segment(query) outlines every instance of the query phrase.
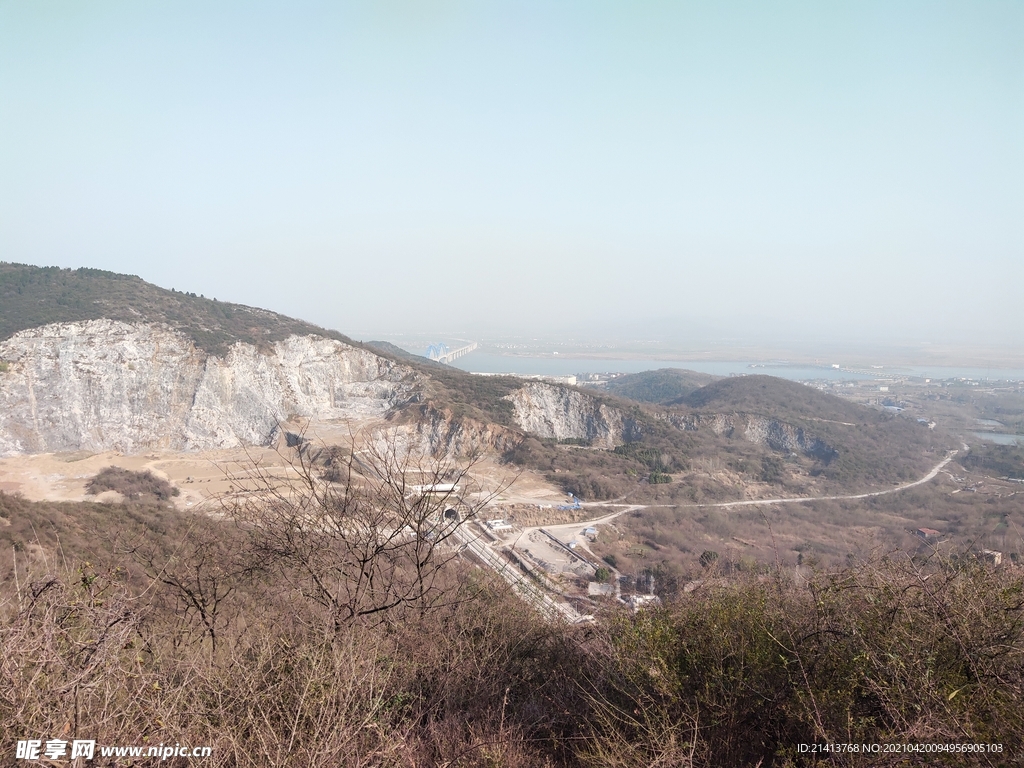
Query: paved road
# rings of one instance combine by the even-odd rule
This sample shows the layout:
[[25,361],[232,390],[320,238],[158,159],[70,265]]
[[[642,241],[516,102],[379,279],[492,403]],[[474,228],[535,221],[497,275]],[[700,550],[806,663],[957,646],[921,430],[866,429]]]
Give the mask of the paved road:
[[770,505],[788,503],[799,503],[823,500],[854,500],[881,496],[899,492],[924,484],[934,479],[941,470],[957,455],[958,451],[954,450],[921,479],[884,490],[860,494],[810,497],[800,497],[765,500],[746,500],[703,505],[684,505],[689,506],[733,507],[757,505]]
[[[703,504],[686,504],[632,505],[599,518],[575,523],[552,526],[540,526],[550,531],[577,527],[581,529],[606,522],[628,512],[638,509],[653,507],[699,508],[704,507],[727,508],[745,506],[770,505],[793,503],[803,503],[826,500],[854,500],[886,495],[900,492],[930,482],[960,451],[953,450],[921,479],[884,490],[858,494],[823,496],[815,496],[744,500]],[[589,507],[612,506],[610,502],[593,502],[583,505]]]
[[[677,505],[619,505],[612,502],[593,502],[583,505],[589,507],[623,506],[623,508],[590,520],[554,525],[536,526],[524,529],[514,540],[505,541],[504,546],[514,549],[516,544],[521,538],[541,529],[558,538],[562,535],[581,531],[587,527],[606,523],[622,515],[639,509],[668,506],[688,508],[711,507],[724,508],[810,502],[824,500],[855,500],[897,493],[930,482],[960,452],[953,450],[921,479],[889,489],[858,494],[746,500],[705,504]],[[571,605],[554,601],[542,587],[506,560],[464,526],[458,529],[457,536],[464,545],[482,561],[501,575],[519,595],[537,607],[544,615],[562,618],[572,624],[590,619],[578,613]]]

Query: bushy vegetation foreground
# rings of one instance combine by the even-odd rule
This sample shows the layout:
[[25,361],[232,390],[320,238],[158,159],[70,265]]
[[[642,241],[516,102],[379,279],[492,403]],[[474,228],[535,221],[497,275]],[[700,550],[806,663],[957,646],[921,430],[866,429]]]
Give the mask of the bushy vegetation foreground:
[[[155,505],[35,505],[0,495],[0,514],[18,531],[17,520],[36,515],[37,542],[7,542],[0,605],[0,743],[8,763],[17,738],[89,738],[104,744],[181,744],[213,746],[209,766],[586,766],[1013,765],[1024,757],[1024,582],[1020,569],[984,567],[974,559],[917,562],[897,553],[839,571],[817,573],[799,587],[781,575],[705,580],[703,585],[636,616],[612,608],[592,626],[566,627],[543,620],[471,562],[453,560],[441,577],[452,599],[402,606],[338,623],[287,563],[268,563],[265,548],[255,562],[246,530],[208,518],[183,518]],[[797,746],[817,742],[1002,744],[1002,753],[810,754]],[[85,523],[104,540],[103,552],[71,553]]]
[[91,495],[97,495],[107,491],[114,491],[129,499],[139,499],[147,496],[164,501],[179,495],[180,491],[165,480],[156,476],[149,470],[138,472],[114,466],[110,466],[105,468],[87,483],[86,492]]

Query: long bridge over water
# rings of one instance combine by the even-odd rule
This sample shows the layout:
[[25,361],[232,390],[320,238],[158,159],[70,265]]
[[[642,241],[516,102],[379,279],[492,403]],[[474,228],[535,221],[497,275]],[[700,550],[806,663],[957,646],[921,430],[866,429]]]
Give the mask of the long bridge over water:
[[470,342],[460,347],[451,350],[444,342],[438,342],[440,343],[429,346],[425,356],[431,360],[446,364],[449,364],[455,360],[477,349],[478,345],[477,342]]

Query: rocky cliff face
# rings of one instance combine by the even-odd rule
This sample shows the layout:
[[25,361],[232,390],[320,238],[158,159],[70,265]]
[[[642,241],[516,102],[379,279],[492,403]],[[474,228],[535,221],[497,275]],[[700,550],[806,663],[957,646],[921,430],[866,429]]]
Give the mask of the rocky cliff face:
[[838,455],[835,449],[819,438],[808,434],[803,428],[761,416],[745,414],[670,414],[665,417],[667,421],[677,428],[689,431],[708,429],[718,435],[741,436],[747,441],[781,451],[802,453],[819,459],[827,463]]
[[492,451],[502,453],[509,450],[522,441],[523,434],[499,425],[466,418],[457,418],[447,409],[438,408],[428,404],[418,407],[414,413],[408,414],[404,424],[396,428],[411,448],[423,454],[466,456]]
[[[104,320],[54,324],[19,332],[0,345],[0,455],[81,450],[137,452],[154,449],[194,451],[271,444],[282,422],[295,418],[395,429],[409,447],[426,452],[463,455],[485,451],[507,451],[523,438],[517,430],[454,416],[446,408],[414,404],[421,379],[411,368],[334,339],[294,335],[260,350],[248,343],[236,342],[223,357],[210,355],[196,348],[189,338],[165,326]],[[510,395],[516,427],[543,438],[581,439],[606,448],[641,437],[641,426],[628,414],[580,391],[541,382],[529,382]]]
[[542,438],[587,440],[600,447],[611,448],[626,441],[639,439],[642,429],[637,422],[618,409],[609,406],[582,392],[541,382],[530,382],[506,397],[513,403],[515,424],[523,430]]
[[411,369],[341,342],[316,336],[293,336],[275,343],[267,354],[246,343],[236,343],[223,358],[200,352],[185,336],[161,326],[96,320],[87,322],[54,324],[18,333],[0,345],[0,454],[78,450],[118,450],[132,452],[156,448],[198,450],[270,443],[280,422],[293,415],[326,420],[362,420],[383,417],[414,385]]

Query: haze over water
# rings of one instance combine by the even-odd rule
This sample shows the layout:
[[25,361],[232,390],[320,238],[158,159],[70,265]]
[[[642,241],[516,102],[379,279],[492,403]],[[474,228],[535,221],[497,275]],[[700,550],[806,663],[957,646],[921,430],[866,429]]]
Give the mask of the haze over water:
[[665,368],[680,368],[720,376],[763,374],[794,380],[826,379],[831,380],[864,380],[902,376],[942,379],[966,378],[976,380],[1024,381],[1024,369],[981,368],[934,366],[884,366],[867,373],[859,372],[864,369],[847,370],[835,369],[830,366],[810,366],[797,364],[767,363],[756,361],[685,361],[570,357],[554,354],[542,356],[503,355],[481,352],[472,352],[454,362],[455,367],[471,372],[531,374],[564,376],[585,373],[634,373]]

